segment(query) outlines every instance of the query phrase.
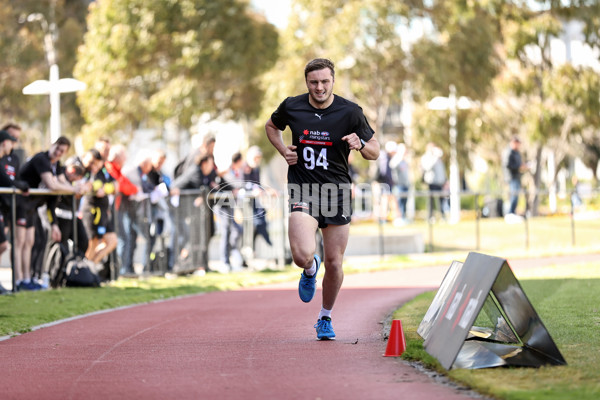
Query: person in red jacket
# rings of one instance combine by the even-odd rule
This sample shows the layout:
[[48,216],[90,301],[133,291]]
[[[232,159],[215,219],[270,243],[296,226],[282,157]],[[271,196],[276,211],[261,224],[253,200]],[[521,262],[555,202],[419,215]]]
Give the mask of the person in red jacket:
[[[125,196],[129,196],[137,194],[138,190],[137,186],[132,183],[129,179],[122,174],[122,168],[127,159],[127,155],[125,147],[122,145],[118,144],[111,147],[107,161],[106,160],[105,166],[108,172],[116,181],[118,186],[117,189],[118,194]],[[117,203],[117,209],[119,204]]]
[[122,273],[133,273],[132,265],[124,265],[123,260],[126,245],[129,240],[129,230],[126,230],[123,223],[123,219],[127,211],[121,208],[122,200],[138,194],[138,187],[134,184],[122,173],[122,169],[127,160],[127,153],[125,147],[119,143],[110,148],[109,154],[105,163],[105,167],[107,171],[117,183],[116,188],[115,207],[116,213],[116,217],[115,221],[117,225],[118,237],[117,253],[122,267]]

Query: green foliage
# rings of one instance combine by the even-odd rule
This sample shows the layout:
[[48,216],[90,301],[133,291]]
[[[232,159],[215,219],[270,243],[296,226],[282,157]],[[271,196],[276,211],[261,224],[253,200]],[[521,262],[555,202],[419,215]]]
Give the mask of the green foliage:
[[126,132],[141,125],[160,127],[165,120],[174,119],[181,127],[191,127],[193,116],[208,112],[213,116],[226,115],[234,118],[244,115],[250,116],[256,114],[262,95],[258,82],[259,75],[271,66],[276,55],[277,35],[272,25],[268,24],[249,11],[247,3],[239,0],[214,1],[192,0],[172,1],[108,0],[93,4],[88,19],[88,32],[79,53],[76,74],[78,78],[88,83],[89,89],[81,93],[79,100],[86,122],[86,132],[95,136],[120,131]]
[[[49,67],[44,46],[44,35],[50,30],[49,26],[54,23],[56,27],[55,48],[61,77],[70,77],[75,61],[76,50],[81,42],[85,28],[85,16],[87,12],[87,2],[83,0],[21,0],[0,3],[0,17],[3,21],[0,30],[0,72],[0,86],[2,93],[0,100],[0,116],[3,121],[13,120],[21,124],[27,132],[29,124],[49,121],[49,108],[48,96],[26,96],[21,93],[23,88],[34,80],[48,79]],[[78,110],[74,102],[75,95],[61,95],[62,111],[63,133],[70,136],[79,129],[81,123]],[[40,145],[46,145],[30,135],[23,135],[22,142],[28,152],[39,150]],[[27,21],[27,16],[38,12],[44,16],[45,21]],[[45,32],[43,27],[48,27]]]
[[419,296],[394,313],[394,319],[401,319],[407,343],[407,351],[402,355],[403,359],[421,362],[429,368],[446,373],[453,380],[463,383],[479,392],[500,399],[562,399],[566,398],[595,399],[600,393],[600,386],[597,380],[597,360],[595,356],[600,349],[600,342],[595,334],[599,322],[598,307],[600,280],[589,278],[599,276],[598,266],[586,264],[580,264],[567,267],[563,266],[547,267],[543,269],[530,271],[528,275],[537,275],[534,279],[520,279],[521,285],[567,361],[568,366],[533,368],[496,368],[476,370],[457,370],[445,371],[434,358],[425,352],[422,345],[423,341],[415,332],[433,298],[434,292],[429,292]]
[[[399,100],[403,83],[408,77],[406,66],[408,61],[403,49],[403,43],[398,29],[404,13],[408,10],[401,2],[387,0],[383,1],[339,0],[293,0],[292,5],[295,14],[282,34],[279,53],[286,56],[280,58],[272,71],[265,76],[266,94],[264,108],[257,130],[263,143],[267,143],[264,137],[264,123],[273,111],[285,97],[298,95],[306,91],[303,72],[307,62],[316,57],[330,58],[336,65],[335,85],[334,92],[360,104],[369,122],[378,134],[382,134],[383,123],[390,104]],[[272,150],[271,146],[267,146],[267,153]]]
[[413,46],[413,66],[423,102],[436,95],[447,95],[449,85],[454,84],[459,95],[481,100],[486,98],[491,88],[491,81],[497,74],[501,65],[494,46],[500,41],[497,16],[477,2],[458,2],[436,1],[427,14],[437,29],[437,36],[425,36]]

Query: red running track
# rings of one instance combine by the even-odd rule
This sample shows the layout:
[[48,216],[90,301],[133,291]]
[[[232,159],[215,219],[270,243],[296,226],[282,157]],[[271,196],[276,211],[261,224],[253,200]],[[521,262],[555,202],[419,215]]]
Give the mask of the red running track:
[[386,344],[382,339],[382,321],[398,306],[428,288],[438,286],[447,267],[438,267],[347,276],[333,313],[333,324],[338,340],[327,342],[316,341],[314,326],[320,306],[320,290],[311,304],[304,304],[297,297],[297,282],[238,291],[213,293],[148,304],[96,314],[50,326],[0,342],[0,398],[5,399],[259,399],[463,399],[468,397],[459,390],[438,384],[399,359],[382,357]]

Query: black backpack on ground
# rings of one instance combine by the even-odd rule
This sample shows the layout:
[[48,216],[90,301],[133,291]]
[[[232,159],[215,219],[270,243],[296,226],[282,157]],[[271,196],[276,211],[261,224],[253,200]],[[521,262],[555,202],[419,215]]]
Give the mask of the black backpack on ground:
[[52,243],[49,248],[46,259],[47,266],[47,270],[49,274],[51,287],[56,288],[67,286],[70,287],[99,287],[101,280],[97,273],[95,264],[79,252],[75,252],[63,244],[59,243]]
[[96,272],[96,266],[92,261],[79,254],[75,253],[76,254],[71,254],[65,259],[63,268],[66,276],[66,286],[71,287],[99,287],[101,282],[100,278]]

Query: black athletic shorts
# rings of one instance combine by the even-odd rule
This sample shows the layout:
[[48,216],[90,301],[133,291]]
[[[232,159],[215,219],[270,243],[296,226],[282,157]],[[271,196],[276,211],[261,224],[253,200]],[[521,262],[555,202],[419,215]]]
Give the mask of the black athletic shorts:
[[352,209],[351,184],[298,184],[288,183],[288,200],[290,208],[290,212],[302,212],[310,215],[318,221],[319,228],[326,228],[329,224],[334,225],[345,225],[351,222]]
[[38,207],[42,205],[44,200],[39,196],[32,196],[35,198],[30,198],[22,196],[17,196],[16,211],[16,225],[21,226],[26,228],[30,228],[34,226],[37,216],[37,211]]
[[83,221],[87,233],[90,238],[102,238],[107,233],[114,232],[114,225],[109,208],[97,207],[92,207],[86,212],[84,212]]
[[[0,243],[5,243],[3,242],[7,241],[7,237],[5,233],[5,223],[3,214],[0,211]],[[9,222],[10,221],[7,221],[7,225]]]

